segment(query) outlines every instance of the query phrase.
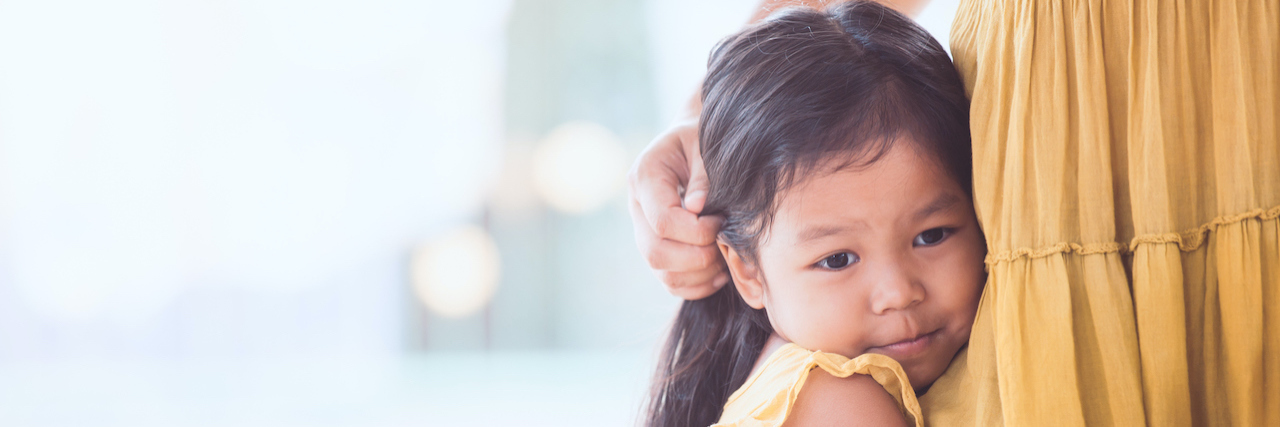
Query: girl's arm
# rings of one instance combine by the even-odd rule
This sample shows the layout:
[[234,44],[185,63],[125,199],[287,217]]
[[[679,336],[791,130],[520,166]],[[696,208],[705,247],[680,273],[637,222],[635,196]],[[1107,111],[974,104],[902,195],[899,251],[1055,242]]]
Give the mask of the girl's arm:
[[813,369],[807,378],[792,411],[784,422],[784,427],[829,426],[878,426],[907,427],[908,425],[895,400],[871,377],[857,374],[844,378],[835,377],[821,369]]
[[[718,217],[698,217],[705,201],[707,183],[697,139],[697,119],[701,111],[700,88],[690,100],[685,117],[655,139],[636,160],[629,174],[629,205],[638,248],[670,293],[685,299],[694,300],[709,296],[729,281],[729,277],[715,241],[720,225]],[[778,9],[793,6],[823,7],[840,0],[763,0],[748,23],[757,22]],[[909,16],[916,16],[929,0],[877,0]]]

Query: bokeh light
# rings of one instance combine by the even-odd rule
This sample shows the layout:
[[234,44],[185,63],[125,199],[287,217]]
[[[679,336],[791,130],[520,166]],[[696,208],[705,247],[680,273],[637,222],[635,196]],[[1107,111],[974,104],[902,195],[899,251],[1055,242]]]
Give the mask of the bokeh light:
[[500,273],[501,262],[496,243],[486,231],[474,225],[468,225],[451,230],[433,241],[417,249],[413,255],[411,266],[412,281],[415,292],[426,307],[441,316],[454,318],[467,316],[484,307],[490,300],[496,291]]
[[606,127],[582,120],[563,124],[552,130],[543,140],[534,154],[533,169],[535,190],[550,206],[562,212],[582,215],[598,208],[618,193],[624,183],[628,162],[627,154],[619,138]]

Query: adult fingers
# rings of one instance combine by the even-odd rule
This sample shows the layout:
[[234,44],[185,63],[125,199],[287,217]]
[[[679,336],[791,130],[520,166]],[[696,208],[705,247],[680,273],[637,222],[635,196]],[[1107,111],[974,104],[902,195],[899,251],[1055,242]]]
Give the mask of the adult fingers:
[[646,222],[640,217],[641,213],[638,203],[630,203],[635,229],[637,246],[654,271],[656,275],[670,293],[684,299],[699,299],[710,295],[729,282],[729,276],[716,245],[695,246],[660,238],[649,229]]
[[669,292],[676,296],[686,300],[698,300],[712,295],[730,281],[730,277],[726,269],[694,273],[687,273],[655,272],[659,278],[666,286]]
[[665,270],[677,272],[695,272],[722,268],[723,264],[721,253],[716,245],[707,245],[699,246],[687,244],[666,239],[661,239],[651,243],[649,250],[645,257],[652,269],[659,270]]
[[654,270],[671,294],[687,300],[696,300],[710,296],[731,280],[721,253],[716,244],[697,246],[663,238],[654,245],[653,256],[649,258],[651,265],[662,266],[667,270]]
[[643,213],[637,203],[633,202],[630,205],[637,246],[650,267],[656,270],[684,273],[721,269],[723,264],[722,257],[716,244],[700,245],[693,245],[669,239],[664,239],[649,229],[648,224],[640,217]]
[[[637,160],[630,175],[631,199],[639,204],[643,217],[652,231],[662,238],[695,245],[713,245],[721,223],[720,217],[699,217],[696,213],[685,208],[679,193],[680,187],[688,182],[691,171],[690,162],[686,155],[682,139],[696,132],[696,127],[690,128],[672,130],[658,137]],[[705,199],[705,178],[700,188]]]
[[696,131],[690,135],[685,135],[681,140],[683,150],[688,161],[690,175],[686,188],[683,203],[684,208],[691,212],[700,214],[704,208],[709,189],[709,182],[698,143]]

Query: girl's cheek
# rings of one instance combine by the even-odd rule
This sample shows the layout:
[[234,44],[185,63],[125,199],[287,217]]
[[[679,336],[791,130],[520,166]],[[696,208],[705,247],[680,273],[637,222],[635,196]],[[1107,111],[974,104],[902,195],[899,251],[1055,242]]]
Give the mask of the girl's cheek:
[[968,304],[976,295],[980,294],[984,282],[983,255],[980,251],[976,253],[971,248],[964,245],[957,245],[956,250],[948,251],[930,262],[928,267],[932,272],[933,283],[942,284],[938,296],[950,299],[948,305]]
[[850,266],[840,270],[831,271],[819,268],[805,268],[801,271],[797,272],[796,277],[798,279],[796,284],[808,291],[818,294],[837,291],[848,286],[852,286],[851,281],[854,266]]

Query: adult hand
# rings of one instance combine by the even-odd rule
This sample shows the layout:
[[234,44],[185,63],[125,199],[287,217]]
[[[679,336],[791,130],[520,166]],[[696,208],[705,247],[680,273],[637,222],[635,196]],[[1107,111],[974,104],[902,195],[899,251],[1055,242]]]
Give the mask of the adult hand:
[[[708,297],[729,281],[729,275],[715,241],[722,219],[716,216],[698,216],[704,206],[708,189],[708,183],[698,144],[698,126],[696,120],[688,120],[677,124],[656,138],[637,159],[629,174],[629,204],[639,250],[669,292],[684,299],[693,300]],[[681,188],[685,189],[683,199],[680,194]]]

